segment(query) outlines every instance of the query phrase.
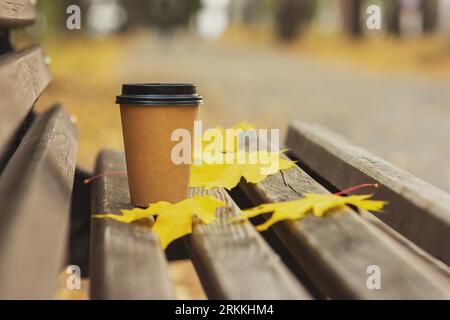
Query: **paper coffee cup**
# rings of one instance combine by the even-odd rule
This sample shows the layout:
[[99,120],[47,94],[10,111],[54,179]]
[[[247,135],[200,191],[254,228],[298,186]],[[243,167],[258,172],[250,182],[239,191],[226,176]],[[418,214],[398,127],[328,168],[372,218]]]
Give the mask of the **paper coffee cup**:
[[188,195],[188,191],[190,175],[190,164],[175,164],[171,156],[173,147],[179,142],[171,140],[172,133],[178,129],[185,129],[189,131],[192,138],[199,104],[203,101],[197,93],[196,86],[191,84],[127,84],[122,86],[122,95],[118,96],[116,101],[120,107],[131,203],[135,206],[144,207],[159,201],[167,201],[173,203],[186,199]]

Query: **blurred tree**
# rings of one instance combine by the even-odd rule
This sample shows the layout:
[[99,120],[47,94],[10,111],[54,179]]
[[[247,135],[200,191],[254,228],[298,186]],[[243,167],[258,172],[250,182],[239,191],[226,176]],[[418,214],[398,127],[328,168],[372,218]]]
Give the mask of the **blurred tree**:
[[264,1],[252,0],[230,0],[230,13],[231,19],[235,22],[239,24],[251,24],[255,23],[258,17],[260,6]]
[[200,0],[122,0],[122,4],[126,9],[128,16],[128,27],[132,27],[146,25],[152,26],[157,28],[163,32],[169,32],[179,27],[182,27],[187,25],[191,18],[199,9],[201,7]]
[[281,40],[288,42],[294,40],[301,32],[307,22],[309,22],[313,14],[313,9],[314,7],[311,1],[305,0],[280,0],[276,19],[277,35]]
[[314,22],[316,27],[320,32],[330,34],[335,33],[338,28],[341,21],[339,6],[338,1],[320,0],[314,2],[315,5],[314,10]]
[[424,33],[430,33],[435,31],[437,27],[438,23],[438,1],[436,0],[423,0],[421,10],[422,8],[422,24]]
[[400,5],[398,1],[396,0],[385,0],[384,3],[385,12],[386,18],[386,24],[388,32],[394,35],[399,36],[400,34]]
[[127,26],[132,27],[142,25],[148,25],[152,22],[150,20],[148,7],[150,0],[122,0],[121,3],[126,10],[129,19],[128,20]]
[[41,15],[40,19],[46,19],[45,23],[47,30],[42,30],[45,32],[64,32],[67,30],[66,25],[67,14],[66,11],[68,6],[73,5],[77,5],[81,7],[82,14],[87,5],[87,1],[79,0],[60,0],[56,1],[52,0],[37,0],[37,8]]
[[354,38],[358,38],[362,35],[361,18],[362,0],[341,0],[340,3],[341,4],[342,22],[344,33]]
[[[407,25],[412,23],[414,21],[408,21],[414,19],[418,20],[418,34],[435,32],[438,25],[438,6],[439,4],[438,0],[385,0],[385,5],[387,17],[387,28],[390,33],[400,36],[408,35],[409,29],[413,26]],[[417,13],[415,17],[413,13]]]
[[178,0],[151,0],[148,7],[149,13],[150,23],[155,26],[159,28],[163,31],[168,31],[180,25],[186,24],[189,18],[190,14],[188,11],[188,1]]
[[[420,31],[427,32],[432,32],[436,30],[438,17],[438,0],[385,0],[382,2],[385,24],[389,33],[399,36],[409,32],[407,29],[413,27],[405,24],[405,22],[412,23],[413,16],[415,7],[414,3],[417,3],[417,12],[420,26],[419,27]],[[341,8],[344,32],[354,38],[362,37],[362,23],[361,16],[363,13],[364,0],[341,0]]]

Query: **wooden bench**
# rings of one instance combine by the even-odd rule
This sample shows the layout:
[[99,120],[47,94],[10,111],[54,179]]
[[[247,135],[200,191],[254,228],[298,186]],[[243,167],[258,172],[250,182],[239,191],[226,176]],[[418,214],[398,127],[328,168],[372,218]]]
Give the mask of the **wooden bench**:
[[[322,218],[310,216],[298,222],[285,221],[274,226],[275,239],[269,240],[270,247],[251,224],[230,225],[222,220],[212,225],[195,225],[193,234],[186,238],[185,244],[207,295],[210,299],[299,299],[322,298],[347,299],[450,299],[450,274],[448,266],[417,246],[371,214],[366,212],[355,213],[350,207],[333,215]],[[119,298],[173,298],[163,253],[155,236],[149,227],[119,224],[114,221],[93,219],[91,261],[91,288],[92,298],[104,299]],[[301,165],[293,169],[284,171],[270,177],[258,184],[241,183],[232,193],[235,199],[244,206],[298,199],[305,193],[329,193],[327,189],[303,170]],[[126,176],[113,175],[100,178],[94,182],[92,197],[93,212],[119,213],[119,209],[130,208]],[[103,151],[98,157],[97,173],[126,170],[123,152]],[[239,208],[226,191],[221,189],[208,190],[193,188],[190,196],[208,194],[225,201],[234,209],[229,212],[222,209],[217,213],[222,219],[239,213]],[[381,268],[382,290],[371,290],[365,285],[369,276],[367,270],[372,264]],[[297,131],[294,124],[290,129],[288,141],[292,141],[292,135]],[[292,152],[296,152],[298,146],[306,142],[298,139]],[[331,185],[322,177],[318,177],[326,186]],[[389,209],[383,214],[391,214]]]
[[[209,225],[195,224],[192,234],[170,246],[165,254],[150,226],[142,223],[124,224],[111,220],[91,218],[91,214],[108,213],[120,214],[120,210],[131,208],[126,175],[108,175],[95,180],[90,189],[82,183],[87,175],[76,168],[77,132],[73,118],[59,104],[40,114],[33,111],[33,105],[51,80],[47,58],[38,46],[14,52],[9,40],[9,28],[29,26],[35,18],[30,1],[0,0],[0,151],[0,299],[50,299],[55,296],[58,274],[69,264],[80,265],[83,276],[90,278],[90,299],[176,299],[173,284],[168,272],[168,257],[175,256],[192,260],[207,297],[211,299],[355,299],[450,298],[449,250],[445,246],[448,242],[450,196],[320,128],[301,123],[291,124],[286,144],[299,165],[292,169],[278,173],[257,184],[241,183],[232,193],[222,189],[207,190],[192,188],[191,195],[211,195],[225,201],[229,208],[218,209],[219,222]],[[376,215],[347,208],[324,218],[307,217],[299,222],[286,221],[277,224],[266,233],[259,234],[250,222],[239,224],[227,223],[228,217],[241,214],[239,210],[265,202],[276,202],[301,198],[304,193],[328,193],[364,182],[379,182],[382,186],[377,197],[391,201],[386,212]],[[98,156],[94,174],[126,170],[123,152],[101,151]],[[375,265],[381,269],[381,290],[370,290],[367,286],[367,267]]]

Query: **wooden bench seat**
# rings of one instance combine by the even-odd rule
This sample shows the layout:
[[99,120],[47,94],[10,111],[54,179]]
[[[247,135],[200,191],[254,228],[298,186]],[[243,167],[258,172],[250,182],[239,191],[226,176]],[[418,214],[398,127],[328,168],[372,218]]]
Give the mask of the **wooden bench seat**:
[[[286,221],[274,225],[273,229],[299,263],[306,271],[319,290],[327,297],[338,299],[423,299],[431,298],[444,299],[449,297],[450,283],[448,277],[440,274],[434,278],[429,276],[435,268],[421,270],[417,269],[416,261],[406,259],[404,250],[353,212],[349,207],[322,219],[310,215],[298,222]],[[314,193],[318,194],[329,193],[326,189],[315,181],[298,167],[290,169],[269,177],[260,183],[256,184],[241,183],[240,187],[255,204],[296,200],[303,197],[304,193]],[[372,265],[380,267],[382,274],[382,290],[371,290],[365,285],[368,277],[367,268]]]
[[[102,219],[92,218],[91,227],[90,277],[91,281],[90,290],[91,299],[174,299],[172,285],[168,276],[167,261],[164,253],[160,245],[158,237],[147,227],[135,224],[125,224],[109,219]],[[92,214],[109,213],[120,214],[120,209],[131,209],[127,175],[113,175],[103,177],[93,182],[92,195]],[[96,172],[100,173],[126,170],[125,159],[123,153],[111,151],[105,151],[100,153],[97,161]]]
[[288,133],[287,143],[293,154],[300,159],[302,163],[338,189],[363,183],[377,182],[382,186],[376,193],[377,198],[390,201],[385,213],[376,214],[377,217],[431,254],[448,264],[450,263],[450,251],[448,247],[450,240],[450,195],[398,168],[363,149],[353,145],[343,138],[328,131],[321,127],[300,122],[291,123]]
[[283,264],[278,256],[268,245],[250,223],[231,224],[226,220],[241,213],[239,208],[224,189],[205,190],[200,188],[192,188],[189,195],[210,195],[225,202],[228,208],[220,208],[216,214],[221,219],[216,223],[209,225],[196,225],[191,236],[188,241],[188,245],[192,260],[197,270],[203,286],[209,298],[216,299],[309,299],[310,295],[300,284]]
[[[232,210],[219,209],[217,215],[223,220],[211,225],[196,225],[191,236],[186,240],[195,268],[209,298],[216,299],[303,299],[311,297],[253,227],[249,224],[230,225],[224,221],[232,215],[239,214],[240,210],[226,192],[222,189],[208,190],[191,189],[191,195],[211,195],[226,202]],[[151,230],[143,230],[141,226],[124,224],[109,220],[93,218],[91,240],[91,297],[95,299],[128,298],[171,298],[171,284],[167,278],[166,261],[158,240]],[[119,213],[120,209],[130,208],[127,178],[120,175],[104,176],[95,181],[93,186],[92,213]],[[124,154],[111,151],[100,152],[97,164],[97,173],[126,170]]]
[[[278,237],[291,253],[314,287],[306,289],[292,274],[251,224],[230,224],[226,222],[227,218],[240,213],[240,209],[224,189],[205,190],[201,188],[191,188],[190,195],[210,195],[226,202],[230,209],[220,208],[217,213],[221,219],[216,223],[209,225],[195,224],[192,235],[185,239],[190,256],[209,299],[309,299],[315,295],[309,289],[315,289],[324,297],[339,299],[445,299],[450,297],[450,285],[448,268],[430,261],[426,253],[414,254],[403,244],[409,240],[402,238],[402,246],[398,240],[381,231],[364,218],[348,208],[325,218],[308,217],[298,222],[282,222],[273,227]],[[161,278],[168,282],[155,292],[164,293],[170,284],[162,271],[165,264],[158,241],[147,240],[147,251],[134,249],[140,243],[135,234],[142,232],[139,226],[119,224],[114,221],[94,219],[93,226],[110,224],[122,231],[115,233],[107,232],[105,228],[94,227],[91,237],[91,292],[96,292],[100,276],[103,286],[110,287],[116,297],[135,297],[140,295],[133,289],[134,296],[126,294],[138,281],[146,273],[163,274],[152,286],[145,280],[136,289],[146,292],[160,286]],[[265,202],[276,202],[298,199],[305,193],[325,193],[329,192],[300,168],[296,167],[272,176],[258,184],[241,183],[239,187],[248,195],[255,205]],[[113,212],[130,207],[126,176],[114,175],[100,178],[94,185],[93,202],[93,213]],[[99,156],[97,173],[126,170],[123,153],[104,151]],[[370,290],[367,286],[367,268],[372,265],[380,266],[382,274],[382,290]],[[124,265],[116,272],[107,270],[118,264]],[[147,229],[147,235],[153,239],[151,231]],[[122,263],[115,251],[120,251]],[[101,297],[93,293],[92,298]],[[103,267],[96,270],[98,264]],[[140,266],[136,261],[140,258]],[[108,298],[107,294],[100,298]]]

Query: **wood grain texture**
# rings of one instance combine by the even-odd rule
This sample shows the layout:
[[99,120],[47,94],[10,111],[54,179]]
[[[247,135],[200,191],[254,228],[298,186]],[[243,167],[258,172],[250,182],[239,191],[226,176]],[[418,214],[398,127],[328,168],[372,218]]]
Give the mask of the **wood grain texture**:
[[1,160],[7,151],[22,123],[38,98],[51,80],[50,71],[46,63],[45,55],[40,47],[33,47],[17,52],[13,52],[0,56],[0,150],[0,158]]
[[217,216],[220,218],[218,222],[208,225],[199,224],[194,227],[193,232],[188,241],[188,245],[192,259],[207,295],[211,299],[309,299],[310,295],[296,279],[250,223],[231,224],[227,221],[229,217],[240,214],[240,210],[224,189],[205,190],[200,188],[190,189],[190,196],[201,195],[209,195],[226,202],[229,209],[223,208],[218,209]]
[[376,194],[376,198],[391,201],[385,212],[376,216],[425,250],[450,265],[450,250],[448,246],[450,242],[450,195],[385,161],[361,148],[355,147],[343,138],[325,130],[321,127],[300,122],[291,123],[287,139],[287,143],[293,154],[314,171],[339,189],[363,183],[379,182],[381,187]]
[[[156,234],[146,226],[135,224],[125,224],[109,219],[103,219],[91,218],[91,240],[90,267],[91,287],[90,291],[91,299],[173,299],[172,285],[169,279],[167,261]],[[115,175],[103,177],[94,181],[92,188],[92,214],[107,213],[115,213],[119,214],[121,209],[131,209],[127,175]],[[103,151],[98,155],[96,173],[102,173],[127,170],[123,152]]]
[[391,246],[398,246],[402,248],[402,251],[407,259],[411,261],[413,264],[426,272],[435,279],[444,283],[448,283],[450,276],[450,267],[446,264],[428,253],[383,222],[373,214],[363,210],[358,210],[361,217],[384,234],[386,240],[391,241]]
[[33,24],[36,20],[36,12],[31,0],[0,0],[0,27],[8,28],[12,28],[25,27]]
[[78,144],[77,130],[70,120],[69,114],[61,107],[54,107],[37,118],[25,136],[0,178],[0,299],[51,299],[54,295],[57,283],[57,276],[62,268],[67,252],[68,227],[70,212],[70,203]]
[[[450,298],[449,279],[445,277],[446,283],[441,283],[427,273],[427,269],[421,270],[403,254],[401,248],[385,236],[378,230],[347,207],[321,219],[310,215],[299,221],[286,221],[276,224],[273,228],[279,237],[310,277],[319,290],[326,296],[337,299],[420,299],[430,298],[445,299]],[[326,193],[327,191],[297,166],[293,168],[269,177],[262,182],[257,184],[240,183],[240,187],[255,204],[286,201],[302,198],[304,193]],[[381,290],[368,290],[366,283],[369,276],[366,272],[369,265],[378,265],[381,269]]]

